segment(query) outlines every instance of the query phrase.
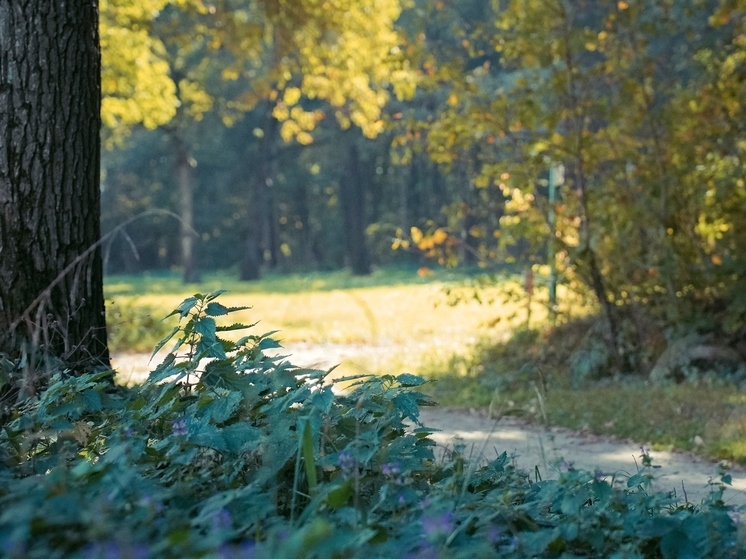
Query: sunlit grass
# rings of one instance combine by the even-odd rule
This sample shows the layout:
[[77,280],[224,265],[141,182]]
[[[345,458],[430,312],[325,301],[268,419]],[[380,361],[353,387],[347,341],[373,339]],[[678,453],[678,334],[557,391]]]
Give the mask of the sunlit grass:
[[[300,343],[357,345],[362,348],[357,355],[345,360],[336,374],[416,372],[432,361],[446,361],[451,355],[466,352],[477,338],[486,336],[504,340],[516,326],[525,322],[527,315],[527,301],[518,297],[505,302],[507,291],[521,292],[519,280],[506,278],[498,285],[480,289],[481,301],[493,300],[494,304],[481,304],[471,296],[473,291],[463,283],[469,278],[465,274],[446,271],[418,274],[416,270],[396,269],[379,271],[367,277],[355,277],[346,272],[335,272],[269,277],[257,282],[240,282],[227,274],[206,276],[202,283],[185,286],[175,274],[152,275],[143,277],[109,277],[106,281],[106,298],[111,301],[109,317],[111,346],[114,351],[147,352],[169,331],[174,322],[159,324],[158,319],[166,315],[186,297],[196,292],[208,292],[220,289],[229,290],[220,300],[228,306],[251,306],[250,310],[230,315],[232,320],[250,324],[257,322],[255,333],[278,331],[275,337],[290,346]],[[536,323],[546,320],[546,308],[538,298],[532,304],[532,321]],[[454,306],[448,305],[447,286],[452,294],[461,291],[464,301]]]

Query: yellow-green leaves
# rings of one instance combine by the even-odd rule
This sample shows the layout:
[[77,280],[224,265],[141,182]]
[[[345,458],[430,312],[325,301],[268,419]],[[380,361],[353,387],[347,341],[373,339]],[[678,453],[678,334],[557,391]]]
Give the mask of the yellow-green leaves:
[[100,4],[100,31],[102,54],[102,119],[104,124],[115,131],[114,139],[120,139],[126,127],[139,123],[151,129],[166,123],[176,114],[176,87],[169,75],[169,68],[164,59],[165,51],[163,44],[148,33],[149,24],[166,4],[168,0],[102,0]]

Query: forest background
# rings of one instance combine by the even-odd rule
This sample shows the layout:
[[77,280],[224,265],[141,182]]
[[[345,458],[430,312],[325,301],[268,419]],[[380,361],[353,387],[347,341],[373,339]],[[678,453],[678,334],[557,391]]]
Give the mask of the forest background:
[[[736,0],[676,2],[430,1],[294,2],[292,11],[282,2],[261,3],[145,0],[130,2],[102,2],[104,152],[102,159],[102,232],[116,232],[103,248],[108,275],[149,273],[153,284],[164,270],[179,271],[187,283],[217,269],[247,282],[268,274],[348,269],[359,277],[385,267],[412,268],[426,278],[442,267],[459,267],[472,277],[473,292],[462,289],[450,299],[495,298],[483,290],[521,275],[501,296],[544,306],[555,328],[570,320],[567,310],[583,308],[597,317],[515,339],[510,359],[493,347],[475,363],[448,366],[493,377],[487,394],[505,386],[507,369],[523,384],[541,366],[568,370],[567,386],[574,389],[591,380],[651,378],[655,382],[743,382],[746,345],[743,250],[746,213],[744,109],[746,82],[746,4]],[[709,452],[740,459],[741,415],[727,445]],[[666,440],[692,449],[703,428],[695,427]],[[569,426],[618,423],[573,412]],[[540,352],[528,374],[524,355]]]
[[[0,127],[3,131],[0,317],[0,554],[9,557],[443,557],[593,557],[674,559],[740,557],[746,545],[742,508],[732,505],[730,464],[718,463],[701,496],[659,488],[655,459],[644,444],[632,470],[574,468],[572,447],[550,466],[539,438],[545,470],[521,471],[508,451],[437,445],[419,412],[434,401],[486,408],[491,419],[508,414],[703,452],[711,457],[746,459],[746,302],[744,294],[746,7],[743,0],[576,1],[218,0],[38,0],[0,4]],[[379,331],[422,343],[426,355],[453,336],[459,349],[435,370],[399,368],[385,343],[370,348],[385,361],[380,371],[340,380],[328,368],[291,364],[274,332],[258,333],[275,309],[305,325],[318,325],[335,297],[346,297],[362,311],[373,339]],[[125,386],[108,351],[156,344],[145,380]],[[443,313],[417,298],[435,290],[464,313]],[[451,334],[470,320],[487,336],[480,342]],[[352,340],[362,322],[348,315],[339,329]],[[99,162],[100,121],[106,151]],[[108,273],[104,309],[102,262]],[[99,235],[99,193],[105,234]],[[157,321],[170,310],[171,324]]]

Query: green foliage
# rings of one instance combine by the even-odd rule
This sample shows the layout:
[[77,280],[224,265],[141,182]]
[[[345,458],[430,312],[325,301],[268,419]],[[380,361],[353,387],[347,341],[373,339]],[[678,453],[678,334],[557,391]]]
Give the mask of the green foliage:
[[178,327],[161,343],[171,351],[143,385],[130,390],[112,386],[108,372],[71,377],[60,371],[42,393],[17,405],[3,425],[0,440],[0,535],[4,557],[389,557],[393,554],[410,557],[622,557],[675,559],[736,556],[734,524],[717,490],[701,509],[676,504],[668,494],[647,494],[651,463],[621,486],[601,473],[566,470],[558,480],[530,482],[526,475],[513,469],[506,453],[483,465],[467,463],[459,453],[436,461],[428,429],[418,422],[418,407],[430,403],[417,389],[424,381],[410,374],[357,380],[350,393],[335,394],[320,371],[298,369],[282,358],[266,358],[262,349],[278,345],[267,335],[249,334],[234,343],[221,338],[221,332],[246,328],[241,324],[221,325],[215,319],[237,310],[220,305],[214,293],[187,298],[173,313],[181,319]]

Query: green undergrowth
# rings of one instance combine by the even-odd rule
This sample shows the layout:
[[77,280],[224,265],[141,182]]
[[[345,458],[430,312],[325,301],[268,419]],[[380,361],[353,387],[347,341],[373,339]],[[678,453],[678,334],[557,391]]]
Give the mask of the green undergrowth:
[[[297,368],[265,356],[264,350],[277,345],[270,335],[248,334],[235,342],[222,339],[224,333],[248,328],[222,319],[239,309],[223,306],[214,294],[189,297],[173,312],[180,322],[161,344],[171,350],[145,383],[129,389],[112,384],[110,370],[73,377],[56,371],[36,395],[20,396],[0,412],[0,555],[4,558],[362,558],[569,558],[658,559],[742,557],[734,511],[723,504],[723,490],[731,480],[724,470],[706,500],[696,506],[650,490],[655,470],[649,456],[644,454],[640,471],[628,478],[565,468],[557,480],[543,480],[514,469],[506,452],[489,462],[471,463],[456,450],[436,460],[430,430],[419,422],[419,407],[431,402],[421,391],[424,379],[408,374],[353,379],[352,390],[337,395],[325,381],[326,372]],[[21,371],[5,360],[0,391],[7,394]]]
[[591,317],[550,330],[518,331],[511,339],[502,342],[480,341],[467,354],[454,356],[448,362],[432,363],[420,373],[434,380],[430,392],[441,404],[451,406],[489,408],[492,413],[519,416],[532,421],[647,443],[658,449],[673,448],[693,451],[708,457],[746,463],[746,393],[737,385],[706,377],[696,382],[674,383],[654,383],[640,375],[618,375],[613,378],[595,378],[587,372],[594,366],[594,359],[605,367],[605,357],[596,359],[593,343],[589,344],[589,332],[593,335],[595,324]]

